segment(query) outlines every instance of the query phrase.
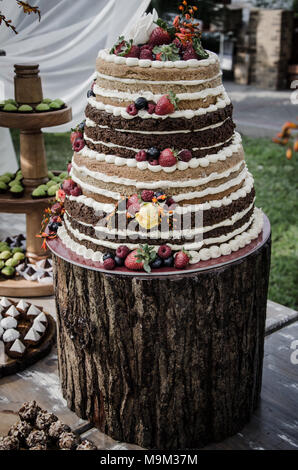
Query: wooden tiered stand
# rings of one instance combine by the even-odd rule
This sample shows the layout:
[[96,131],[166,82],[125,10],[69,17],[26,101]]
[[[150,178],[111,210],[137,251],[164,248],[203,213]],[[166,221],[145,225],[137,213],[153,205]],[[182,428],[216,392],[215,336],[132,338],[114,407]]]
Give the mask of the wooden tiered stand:
[[[26,219],[27,255],[32,263],[43,258],[47,255],[42,248],[42,241],[35,236],[40,230],[40,226],[44,209],[49,205],[50,199],[31,199],[31,193],[37,186],[48,181],[48,173],[43,133],[42,128],[65,124],[72,119],[72,111],[70,107],[66,107],[61,110],[37,113],[0,112],[0,126],[10,128],[20,129],[20,164],[24,179],[25,194],[22,198],[16,199],[6,194],[0,195],[0,212],[11,213],[26,213]],[[36,105],[41,102],[43,98],[41,80],[39,76],[39,65],[15,65],[15,100],[20,104]],[[53,291],[53,285],[45,285],[23,279],[0,281],[0,295],[12,296],[36,296],[51,295]]]

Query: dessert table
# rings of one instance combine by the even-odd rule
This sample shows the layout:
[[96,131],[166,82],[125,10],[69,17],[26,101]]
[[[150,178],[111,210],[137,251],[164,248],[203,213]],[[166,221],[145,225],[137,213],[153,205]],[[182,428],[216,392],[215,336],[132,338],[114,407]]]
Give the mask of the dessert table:
[[53,254],[57,313],[58,353],[59,371],[63,394],[70,408],[116,440],[134,443],[142,447],[165,449],[201,447],[215,441],[220,441],[238,432],[247,424],[258,405],[261,388],[267,294],[270,262],[270,224],[265,215],[264,230],[256,241],[229,256],[196,265],[182,271],[157,270],[150,274],[122,270],[108,272],[70,251],[57,239],[49,241],[48,245]]
[[[298,391],[295,381],[298,366],[291,363],[289,359],[292,352],[291,347],[291,342],[298,337],[298,313],[268,300],[263,376],[263,384],[261,398],[259,407],[253,415],[249,424],[239,433],[219,443],[214,443],[204,448],[210,450],[297,450],[298,446],[297,429],[298,412],[296,404],[298,399]],[[43,407],[57,414],[61,420],[69,425],[74,429],[84,438],[92,440],[101,450],[132,450],[141,448],[128,443],[116,441],[100,431],[68,409],[60,389],[57,359],[57,351],[53,349],[51,354],[21,373],[0,379],[0,436],[6,435],[11,425],[15,424],[17,411],[24,401],[36,400]],[[31,299],[38,305],[42,305],[54,314],[55,308],[55,302],[53,298]]]

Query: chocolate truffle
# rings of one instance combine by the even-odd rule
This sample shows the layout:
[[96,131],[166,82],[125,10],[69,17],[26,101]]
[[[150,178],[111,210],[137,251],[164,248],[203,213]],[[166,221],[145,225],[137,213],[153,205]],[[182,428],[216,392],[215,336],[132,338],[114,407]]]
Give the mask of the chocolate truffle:
[[59,420],[58,419],[53,413],[48,412],[44,410],[42,410],[38,412],[35,424],[36,424],[36,427],[40,430],[48,430],[51,424]]
[[79,437],[74,433],[72,432],[65,432],[63,433],[62,433],[59,439],[59,448],[62,450],[74,450],[79,443],[80,441]]
[[34,447],[38,445],[45,445],[46,447],[47,442],[47,438],[46,433],[42,430],[33,430],[26,439],[26,443],[29,448]]
[[8,433],[8,435],[13,437],[19,440],[19,442],[24,444],[26,439],[31,432],[32,430],[32,426],[28,423],[24,421],[20,421],[11,427]]
[[91,442],[87,440],[84,440],[77,446],[76,450],[87,450],[85,451],[92,450],[97,450],[97,447]]
[[59,420],[50,425],[48,433],[51,439],[52,439],[55,441],[59,439],[62,433],[67,433],[71,431],[70,427]]
[[26,421],[32,424],[34,424],[36,419],[37,414],[41,409],[37,404],[35,400],[33,401],[27,402],[23,404],[19,411],[19,415],[22,421]]
[[15,450],[19,450],[19,440],[16,438],[12,436],[8,436],[6,437],[1,437],[0,440],[0,450],[4,450],[8,451]]

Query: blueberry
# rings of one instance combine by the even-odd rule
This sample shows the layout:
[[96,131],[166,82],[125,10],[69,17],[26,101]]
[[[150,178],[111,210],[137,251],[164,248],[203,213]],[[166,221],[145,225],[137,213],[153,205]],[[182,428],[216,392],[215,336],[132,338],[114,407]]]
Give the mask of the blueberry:
[[105,253],[103,257],[103,261],[109,258],[110,258],[114,259],[114,255],[111,253]]
[[171,254],[171,256],[163,260],[164,266],[167,267],[172,267],[174,264],[174,258]]
[[88,90],[87,95],[88,99],[90,97],[95,97],[96,96],[94,92],[92,90]]
[[117,266],[123,266],[124,264],[125,259],[124,261],[124,259],[117,256],[116,255],[114,259]]
[[80,131],[84,131],[85,124],[85,120],[81,122],[78,126],[78,130]]
[[152,267],[150,268],[157,269],[161,268],[163,264],[163,260],[159,257],[157,256],[153,262],[152,262],[150,266]]
[[160,152],[157,148],[153,147],[151,147],[147,152],[148,159],[153,159],[151,160],[157,159],[159,158]]
[[161,196],[164,196],[166,194],[162,191],[158,191],[155,193],[155,197],[157,198]]
[[145,109],[148,107],[148,102],[146,98],[140,97],[135,101],[135,105],[138,110]]

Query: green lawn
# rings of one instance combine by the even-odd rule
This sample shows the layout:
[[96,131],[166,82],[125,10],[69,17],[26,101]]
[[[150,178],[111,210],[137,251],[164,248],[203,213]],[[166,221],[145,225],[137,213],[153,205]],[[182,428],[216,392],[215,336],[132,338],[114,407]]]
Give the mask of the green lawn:
[[[297,217],[298,211],[298,155],[296,154],[290,162],[284,157],[284,149],[273,143],[268,139],[255,139],[245,137],[243,140],[248,167],[255,177],[257,200],[257,206],[262,208],[269,217],[272,225],[272,257],[269,298],[274,301],[298,310],[298,221]],[[50,169],[65,169],[67,161],[71,159],[72,153],[69,141],[69,133],[60,134],[46,134],[45,137],[48,165]],[[19,150],[18,133],[14,130],[13,138],[18,154]]]

